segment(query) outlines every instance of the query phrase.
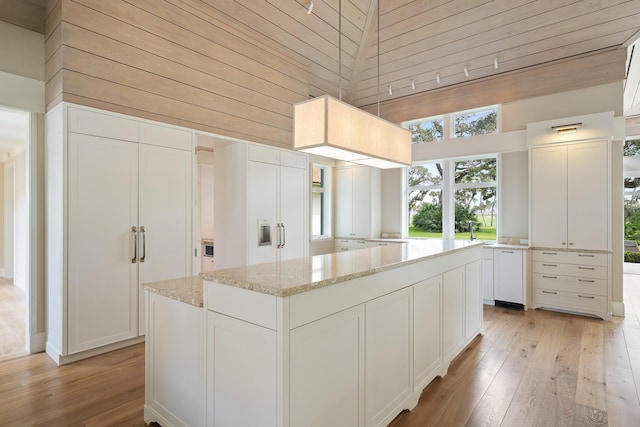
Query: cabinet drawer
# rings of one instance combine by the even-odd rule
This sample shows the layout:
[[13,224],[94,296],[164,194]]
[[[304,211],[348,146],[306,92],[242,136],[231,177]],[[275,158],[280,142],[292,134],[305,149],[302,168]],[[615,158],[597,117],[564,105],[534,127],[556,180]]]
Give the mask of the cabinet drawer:
[[494,249],[492,248],[483,247],[483,259],[488,260],[493,260],[494,256]]
[[536,262],[566,263],[571,264],[593,265],[606,266],[608,265],[608,256],[604,253],[594,253],[574,252],[547,250],[534,250],[532,260]]
[[565,264],[553,262],[532,262],[532,272],[535,273],[571,276],[589,278],[607,279],[607,267],[602,266],[590,265]]
[[592,295],[585,293],[576,293],[557,290],[533,288],[533,294],[534,302],[538,305],[543,306],[547,306],[569,310],[593,312],[607,312],[607,297],[598,295]]
[[534,273],[532,276],[532,284],[533,288],[542,289],[549,289],[581,293],[579,292],[597,295],[607,296],[607,281],[603,279],[586,278],[546,274]]

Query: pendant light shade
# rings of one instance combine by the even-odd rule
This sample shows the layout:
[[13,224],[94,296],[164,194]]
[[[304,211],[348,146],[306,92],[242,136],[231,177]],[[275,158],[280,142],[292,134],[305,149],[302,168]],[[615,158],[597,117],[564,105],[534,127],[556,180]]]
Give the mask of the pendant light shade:
[[346,161],[358,163],[385,169],[409,166],[411,162],[411,134],[408,130],[346,103],[327,95],[323,95],[314,99],[294,104],[294,149],[314,154]]

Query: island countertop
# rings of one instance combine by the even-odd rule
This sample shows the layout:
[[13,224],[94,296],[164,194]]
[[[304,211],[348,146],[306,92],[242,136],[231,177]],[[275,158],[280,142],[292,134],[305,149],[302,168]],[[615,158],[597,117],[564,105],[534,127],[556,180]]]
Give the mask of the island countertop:
[[281,297],[285,297],[384,271],[475,246],[484,245],[483,241],[468,241],[448,239],[415,239],[403,244],[392,245],[328,254],[271,263],[231,268],[200,273],[202,279]]

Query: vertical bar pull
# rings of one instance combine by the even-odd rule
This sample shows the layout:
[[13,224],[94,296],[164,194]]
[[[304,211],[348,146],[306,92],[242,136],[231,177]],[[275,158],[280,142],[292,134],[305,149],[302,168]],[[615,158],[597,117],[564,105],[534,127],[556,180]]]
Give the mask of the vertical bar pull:
[[138,247],[137,240],[137,230],[136,226],[132,226],[131,231],[133,235],[133,258],[131,259],[131,263],[136,263],[137,261],[137,245]]
[[143,226],[140,227],[140,231],[142,234],[142,255],[140,258],[140,263],[145,262],[146,254],[146,234],[145,227]]
[[284,247],[286,243],[286,229],[284,223],[281,223],[282,235],[282,243],[281,247]]

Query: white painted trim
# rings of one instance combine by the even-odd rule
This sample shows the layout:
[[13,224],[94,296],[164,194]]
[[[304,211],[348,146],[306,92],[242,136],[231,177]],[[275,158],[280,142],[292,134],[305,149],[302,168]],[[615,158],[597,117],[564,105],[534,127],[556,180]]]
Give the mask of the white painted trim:
[[58,350],[48,341],[46,345],[46,352],[56,364],[63,365],[71,363],[105,353],[140,343],[145,341],[145,336],[141,336],[100,347],[77,353],[71,354],[63,357]]
[[30,340],[29,353],[32,354],[41,352],[45,351],[47,346],[46,337],[46,332],[40,332],[30,336]]
[[0,71],[0,105],[35,112],[45,113],[45,83],[46,82]]
[[612,314],[615,316],[621,317],[625,317],[625,307],[623,302],[612,301],[611,304],[612,310]]

